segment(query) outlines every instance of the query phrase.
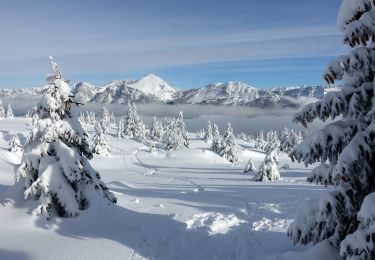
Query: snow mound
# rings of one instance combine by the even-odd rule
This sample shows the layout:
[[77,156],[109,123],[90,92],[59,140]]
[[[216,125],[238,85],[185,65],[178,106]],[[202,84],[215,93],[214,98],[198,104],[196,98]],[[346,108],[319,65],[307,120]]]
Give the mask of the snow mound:
[[212,212],[208,212],[208,213],[192,215],[194,216],[184,222],[187,224],[187,229],[195,229],[202,228],[206,229],[210,235],[221,234],[225,234],[229,232],[233,228],[238,226],[243,223],[248,222],[238,218],[233,214],[226,215],[219,213]]
[[286,226],[287,228],[292,221],[293,220],[280,219],[276,219],[272,220],[268,218],[263,217],[261,220],[257,221],[252,224],[252,229],[255,231],[281,231],[285,230]]

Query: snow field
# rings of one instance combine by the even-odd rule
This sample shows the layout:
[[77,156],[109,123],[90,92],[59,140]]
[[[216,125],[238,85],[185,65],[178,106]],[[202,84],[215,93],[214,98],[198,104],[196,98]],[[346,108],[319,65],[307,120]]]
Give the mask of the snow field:
[[303,250],[294,246],[285,233],[300,203],[308,197],[318,199],[326,188],[307,184],[305,180],[309,170],[297,164],[291,163],[286,154],[280,155],[280,165],[289,164],[290,170],[281,170],[281,181],[260,183],[252,181],[253,176],[242,172],[250,156],[257,168],[265,156],[264,152],[255,149],[244,141],[236,140],[240,165],[234,166],[210,150],[210,145],[201,140],[190,139],[190,149],[174,151],[166,151],[159,148],[153,153],[144,145],[129,139],[120,140],[116,136],[115,130],[109,131],[108,140],[112,153],[108,157],[96,155],[91,162],[93,167],[100,172],[102,179],[119,200],[116,206],[103,203],[90,205],[89,209],[79,213],[79,217],[66,219],[56,218],[47,221],[30,213],[36,202],[23,199],[23,191],[13,187],[15,168],[19,162],[19,156],[6,151],[9,139],[13,133],[28,134],[27,119],[16,119],[10,122],[4,120],[0,121],[0,129],[5,129],[0,137],[0,215],[2,220],[0,224],[0,259],[49,259],[58,257],[60,259],[266,259],[280,255],[280,260],[291,255],[298,259],[298,252],[287,252],[291,250]]

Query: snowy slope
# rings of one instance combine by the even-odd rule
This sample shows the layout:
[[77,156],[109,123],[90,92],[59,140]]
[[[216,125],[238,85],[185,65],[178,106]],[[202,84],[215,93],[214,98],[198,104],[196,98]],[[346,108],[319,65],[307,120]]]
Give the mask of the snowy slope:
[[[29,127],[26,119],[18,119],[11,122],[7,120],[0,121],[0,128],[3,132],[0,136],[0,217],[0,259],[164,259],[269,259],[281,254],[282,259],[309,259],[299,253],[303,248],[295,247],[285,234],[287,228],[298,206],[306,197],[319,198],[327,188],[307,184],[305,180],[309,170],[297,164],[291,163],[286,154],[281,154],[281,165],[288,162],[292,168],[288,171],[282,170],[282,180],[271,183],[258,183],[251,180],[253,176],[241,173],[250,155],[258,168],[265,155],[239,139],[237,147],[241,163],[238,167],[230,165],[222,158],[209,150],[209,145],[201,140],[191,139],[191,149],[172,152],[157,149],[156,153],[150,153],[148,148],[132,140],[120,140],[114,137],[114,130],[109,137],[112,153],[110,157],[95,156],[92,162],[93,167],[99,171],[104,181],[116,195],[118,199],[118,205],[97,204],[92,205],[77,218],[64,219],[58,218],[46,221],[29,213],[36,203],[24,200],[22,189],[18,190],[13,187],[15,169],[20,158],[5,150],[10,132],[25,132]],[[330,252],[327,244],[321,249]],[[329,255],[333,260],[335,255]]]

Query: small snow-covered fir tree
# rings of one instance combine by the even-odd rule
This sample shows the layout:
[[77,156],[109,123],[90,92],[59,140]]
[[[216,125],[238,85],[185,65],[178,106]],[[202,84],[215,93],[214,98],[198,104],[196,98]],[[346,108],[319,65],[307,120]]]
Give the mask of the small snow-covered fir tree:
[[188,141],[186,126],[185,126],[183,113],[184,112],[180,111],[178,116],[176,120],[176,123],[178,130],[179,133],[178,134],[182,140],[182,145],[187,148],[189,148],[189,139]]
[[37,123],[39,119],[39,114],[38,110],[36,106],[35,105],[32,109],[31,117],[32,121],[32,125],[34,126],[38,124]]
[[92,148],[92,152],[99,155],[108,156],[110,155],[110,148],[107,141],[105,133],[103,131],[102,123],[100,119],[95,125],[94,130],[95,128],[95,132],[93,137],[91,146]]
[[211,146],[211,150],[216,153],[219,153],[221,149],[221,145],[222,143],[220,134],[219,129],[217,124],[214,124],[213,127],[213,133]]
[[9,143],[9,147],[8,150],[12,152],[19,153],[17,152],[22,152],[23,150],[23,146],[21,144],[19,139],[17,135],[16,134],[10,139]]
[[137,110],[135,103],[131,104],[129,102],[128,107],[128,109],[125,124],[124,134],[129,137],[132,138],[134,137],[136,141],[142,142],[144,141],[146,133],[146,128],[142,120],[142,119],[138,113]]
[[89,162],[92,156],[85,134],[78,120],[78,112],[72,98],[69,86],[63,78],[57,65],[51,56],[50,60],[54,75],[48,77],[49,85],[38,105],[36,112],[40,117],[31,133],[25,146],[21,164],[17,173],[17,183],[23,183],[25,190],[25,198],[34,198],[39,201],[39,206],[32,212],[38,215],[42,214],[48,217],[56,214],[63,217],[69,217],[76,216],[80,210],[86,209],[92,203],[97,203],[98,198],[95,194],[114,204],[117,200],[101,180],[99,173],[92,168]]
[[235,137],[230,123],[228,123],[228,126],[223,136],[222,140],[222,144],[219,153],[219,155],[223,156],[225,159],[234,164],[237,164],[239,159],[236,150],[235,145]]
[[185,148],[188,148],[189,143],[188,143],[185,126],[183,122],[183,116],[182,119],[180,114],[179,118],[169,118],[165,120],[164,125],[164,130],[165,132],[163,138],[163,144],[165,149],[168,150],[177,150]]
[[101,113],[98,120],[99,124],[97,124],[97,126],[102,128],[102,133],[105,134],[107,133],[109,128],[111,124],[111,117],[109,112],[107,108],[105,107],[104,106],[101,110]]
[[213,137],[213,129],[210,119],[208,122],[206,134],[205,139],[206,137],[206,142],[210,143],[211,141],[212,143]]
[[168,150],[177,150],[181,148],[181,139],[179,135],[178,134],[178,128],[176,125],[176,124],[175,120],[170,120],[168,125],[165,130],[165,132],[163,138],[163,144],[165,149]]
[[303,162],[307,165],[317,162],[324,162],[328,164],[315,172],[316,176],[310,176],[312,181],[320,180],[330,182],[334,185],[334,189],[326,194],[319,204],[310,206],[306,215],[297,219],[289,228],[288,234],[295,243],[306,244],[327,240],[340,251],[341,256],[345,259],[375,259],[375,108],[375,92],[374,85],[375,51],[374,47],[375,19],[375,8],[372,0],[342,0],[338,19],[338,26],[343,32],[344,42],[352,48],[348,55],[342,56],[329,64],[324,77],[329,84],[333,84],[337,80],[341,80],[341,91],[327,93],[322,100],[307,106],[301,112],[296,115],[295,120],[301,123],[305,126],[317,118],[321,120],[336,119],[323,128],[308,136],[290,154],[292,159]]
[[6,112],[4,108],[3,104],[0,100],[0,120],[5,118],[6,116]]
[[264,150],[266,146],[267,143],[266,142],[264,138],[264,134],[263,129],[256,137],[255,144],[255,148],[262,150]]
[[278,153],[276,149],[272,150],[269,150],[266,154],[264,161],[262,162],[254,179],[256,181],[274,181],[280,179],[280,175],[277,164],[278,164]]
[[256,171],[255,165],[254,164],[251,158],[249,158],[249,160],[245,167],[244,172],[245,173],[252,173]]
[[153,119],[152,126],[150,132],[150,136],[151,140],[158,141],[160,141],[162,139],[164,132],[162,122],[160,122],[156,116]]
[[135,125],[135,110],[134,112],[133,107],[129,102],[128,105],[128,109],[126,117],[125,124],[124,134],[129,137],[132,138],[133,136]]
[[291,130],[286,127],[280,132],[279,136],[280,144],[280,151],[284,152],[289,153],[290,151],[293,147],[291,141]]
[[121,117],[118,123],[118,125],[117,134],[118,138],[123,139],[125,136],[124,130],[125,126],[125,121],[123,117]]
[[7,109],[6,114],[6,118],[10,119],[14,118],[13,110],[12,109],[10,104],[9,103]]
[[114,126],[115,128],[116,124],[116,119],[114,114],[113,111],[110,113],[110,122],[111,126]]
[[78,119],[82,126],[85,125],[87,125],[86,117],[84,113],[81,111],[80,111]]

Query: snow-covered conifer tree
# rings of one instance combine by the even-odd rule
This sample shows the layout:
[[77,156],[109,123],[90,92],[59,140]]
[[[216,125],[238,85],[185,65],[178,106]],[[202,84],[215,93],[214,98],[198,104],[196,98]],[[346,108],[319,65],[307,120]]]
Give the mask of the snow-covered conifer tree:
[[276,149],[272,150],[269,150],[266,154],[264,161],[262,162],[254,179],[254,180],[259,181],[274,181],[279,179],[280,178],[280,174],[277,166],[278,162],[278,153]]
[[125,121],[123,117],[121,117],[119,121],[118,126],[117,134],[118,138],[123,139],[125,136],[124,131],[125,125]]
[[162,139],[164,132],[162,123],[158,120],[156,116],[153,119],[152,126],[150,132],[150,136],[151,140],[158,141],[160,141]]
[[19,139],[17,135],[16,134],[10,139],[9,143],[9,147],[8,150],[12,152],[16,152],[16,153],[24,151],[23,150],[23,146],[21,144]]
[[176,125],[176,124],[175,120],[170,120],[168,125],[165,130],[165,132],[163,136],[163,140],[164,148],[167,150],[177,150],[181,148],[181,139],[179,135],[178,134],[178,128]]
[[110,113],[110,123],[112,126],[116,126],[116,119],[114,114],[113,111]]
[[262,129],[261,131],[257,136],[255,142],[255,148],[263,150],[265,149],[267,143],[266,142],[264,138],[264,133]]
[[178,116],[176,120],[176,123],[178,130],[179,133],[178,134],[182,139],[182,145],[187,148],[189,148],[189,142],[188,140],[186,127],[184,121],[183,113],[184,112],[180,111]]
[[188,143],[186,134],[186,130],[184,127],[183,120],[183,116],[182,119],[180,114],[179,118],[172,118],[168,119],[164,122],[165,128],[165,132],[163,138],[163,143],[166,150],[177,150],[185,148],[188,148],[189,143]]
[[86,209],[92,203],[97,203],[98,197],[94,197],[96,194],[115,204],[116,199],[101,180],[99,173],[92,168],[88,160],[92,158],[92,154],[78,119],[78,112],[72,98],[68,84],[62,77],[58,66],[50,57],[53,72],[53,76],[48,77],[49,85],[38,105],[36,113],[39,115],[39,119],[31,133],[25,146],[21,164],[17,173],[17,183],[23,183],[25,190],[24,194],[26,199],[32,197],[39,201],[39,206],[32,212],[38,215],[42,214],[48,217],[55,214],[65,217],[76,216],[80,210]]
[[104,106],[101,110],[101,113],[99,117],[98,122],[99,122],[98,127],[101,127],[102,129],[102,133],[105,134],[107,133],[109,128],[111,124],[111,117],[109,112],[107,108],[105,107]]
[[9,103],[7,109],[6,114],[6,118],[10,119],[14,118],[13,110],[12,109],[10,104]]
[[308,244],[327,240],[339,249],[341,256],[345,259],[375,259],[375,111],[375,94],[374,85],[375,51],[374,47],[375,23],[375,8],[372,0],[342,0],[338,19],[338,26],[343,32],[344,42],[352,48],[348,55],[342,56],[329,64],[324,77],[329,84],[333,84],[335,80],[341,80],[341,91],[327,93],[322,100],[307,106],[301,112],[296,115],[295,120],[301,123],[305,126],[315,119],[326,120],[330,118],[336,120],[328,124],[322,129],[306,137],[290,154],[292,159],[309,164],[317,162],[325,162],[329,165],[323,170],[316,171],[317,175],[310,180],[314,181],[319,178],[323,180],[331,180],[335,190],[327,192],[319,204],[309,207],[309,212],[303,217],[297,219],[289,228],[288,234],[295,243]]
[[220,153],[219,152],[221,149],[221,145],[222,143],[220,134],[219,129],[217,124],[214,124],[213,127],[213,133],[211,146],[211,150],[216,153]]
[[251,158],[249,158],[249,160],[245,167],[244,172],[245,173],[251,173],[256,171],[255,165],[254,164]]
[[292,139],[290,128],[289,130],[286,126],[280,133],[279,135],[280,145],[280,151],[288,153],[290,152],[291,148],[293,148],[291,141],[291,137]]
[[239,159],[236,151],[235,144],[235,137],[230,123],[228,123],[228,126],[223,136],[221,148],[219,152],[219,155],[223,156],[225,159],[234,164],[237,164]]
[[126,117],[125,124],[124,134],[132,139],[134,131],[135,127],[135,110],[134,112],[133,107],[129,102],[128,104],[128,109]]
[[0,100],[0,120],[5,118],[6,116],[6,112],[4,108],[3,104]]
[[206,133],[205,139],[206,137],[206,142],[210,143],[211,141],[212,143],[213,137],[213,128],[210,120],[209,119]]
[[110,152],[110,148],[107,141],[105,133],[103,132],[103,128],[101,120],[99,120],[95,125],[94,129],[96,130],[92,139],[92,145],[91,143],[92,151],[93,153],[105,156],[109,156]]

